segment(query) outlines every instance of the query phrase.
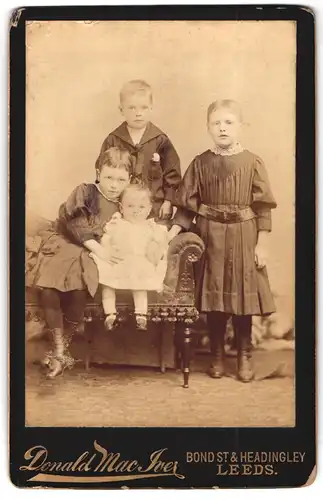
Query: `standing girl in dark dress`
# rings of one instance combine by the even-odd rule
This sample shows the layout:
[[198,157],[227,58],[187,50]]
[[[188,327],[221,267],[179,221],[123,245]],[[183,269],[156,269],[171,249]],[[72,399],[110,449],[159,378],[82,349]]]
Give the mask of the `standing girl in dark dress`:
[[71,368],[75,363],[68,350],[73,333],[77,330],[82,330],[84,311],[88,294],[94,296],[98,287],[98,273],[96,265],[90,256],[90,252],[105,260],[116,262],[120,260],[122,256],[107,254],[106,250],[99,242],[104,233],[104,226],[119,209],[119,197],[129,183],[132,162],[130,152],[113,146],[101,155],[97,168],[97,179],[95,184],[81,184],[74,190],[65,203],[60,206],[58,218],[49,230],[41,232],[42,241],[35,265],[26,273],[26,285],[40,289],[40,295],[47,325],[53,335],[53,350],[47,357],[45,362],[49,368],[48,377],[53,378],[62,373],[66,367]]
[[277,205],[271,192],[264,164],[260,158],[242,147],[238,140],[242,118],[238,104],[230,100],[215,101],[209,106],[207,116],[209,132],[214,142],[214,146],[200,155],[196,156],[188,168],[176,195],[174,204],[178,207],[173,226],[169,233],[169,241],[183,229],[188,230],[195,216],[197,231],[205,243],[206,249],[203,259],[196,265],[196,299],[199,310],[207,313],[212,359],[212,364],[207,373],[214,378],[221,378],[224,374],[224,340],[228,318],[232,316],[238,351],[238,378],[245,383],[251,381],[254,375],[251,365],[251,332],[253,315],[268,315],[275,310],[266,270],[266,238],[271,229],[271,210]]

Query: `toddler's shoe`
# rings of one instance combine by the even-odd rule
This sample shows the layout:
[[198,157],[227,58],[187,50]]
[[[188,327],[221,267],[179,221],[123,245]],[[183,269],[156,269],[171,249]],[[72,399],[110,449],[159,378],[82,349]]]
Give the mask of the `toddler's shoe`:
[[113,313],[106,315],[106,317],[104,323],[105,328],[107,331],[111,331],[115,328],[116,324],[116,314],[114,313]]
[[136,314],[136,325],[138,330],[145,331],[147,330],[147,315],[140,314]]

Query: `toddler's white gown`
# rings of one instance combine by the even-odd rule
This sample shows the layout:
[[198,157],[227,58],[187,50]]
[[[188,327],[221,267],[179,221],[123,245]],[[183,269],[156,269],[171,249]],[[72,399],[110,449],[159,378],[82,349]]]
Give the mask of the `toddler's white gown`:
[[[141,290],[145,290],[162,291],[167,267],[167,227],[155,223],[153,219],[148,219],[137,223],[133,223],[120,218],[107,225],[107,230],[101,239],[101,245],[113,251],[113,248],[120,252],[123,259],[118,263],[114,264],[103,260],[94,255],[91,255],[97,266],[99,274],[99,282],[114,289]],[[157,242],[159,248],[164,248],[164,253],[162,258],[156,266],[147,258],[146,253],[150,242]]]

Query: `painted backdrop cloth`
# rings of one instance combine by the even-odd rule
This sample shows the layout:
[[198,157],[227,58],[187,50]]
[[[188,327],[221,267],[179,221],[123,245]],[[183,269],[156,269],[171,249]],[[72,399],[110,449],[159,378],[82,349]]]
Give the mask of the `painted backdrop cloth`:
[[[102,145],[100,155],[110,147],[119,147],[127,149],[131,153],[133,160],[133,181],[137,179],[145,183],[149,188],[152,193],[153,206],[151,217],[158,217],[159,208],[164,200],[173,201],[173,195],[181,180],[180,160],[174,147],[167,135],[152,123],[148,123],[144,133],[139,143],[135,145],[132,140],[128,131],[126,122],[124,122],[106,137]],[[156,152],[159,156],[159,161],[153,161],[152,158]],[[95,163],[97,168],[100,156]]]
[[[238,315],[264,315],[274,311],[275,307],[268,280],[266,268],[257,269],[255,262],[255,249],[258,230],[271,230],[271,209],[277,206],[272,194],[264,164],[260,158],[247,150],[228,156],[224,156],[207,150],[192,161],[185,174],[181,185],[176,195],[175,205],[179,207],[173,222],[188,230],[195,215],[197,232],[206,244],[206,250],[200,262],[196,263],[196,295],[197,307],[202,311],[220,311]],[[200,203],[222,210],[235,210],[251,207],[256,214],[256,218],[242,222],[228,224],[214,221],[198,215]]]
[[[156,223],[151,219],[138,223],[132,223],[121,218],[109,226],[108,230],[101,239],[101,244],[107,248],[107,250],[116,248],[124,259],[116,264],[104,261],[93,254],[90,254],[98,267],[99,275],[99,282],[112,288],[116,289],[139,290],[162,290],[167,267],[167,258],[166,254],[167,246],[167,231],[166,227]],[[147,258],[147,252],[150,243],[157,243],[159,249],[164,249],[163,257],[156,266]]]
[[26,286],[34,286],[40,288],[53,288],[63,292],[75,290],[87,289],[93,297],[96,293],[98,285],[98,274],[96,265],[89,255],[91,253],[82,245],[86,241],[92,239],[99,241],[103,235],[103,227],[119,209],[119,203],[107,199],[100,193],[95,184],[82,184],[74,190],[65,203],[60,206],[58,219],[53,223],[51,228],[40,233],[41,241],[37,256],[32,266],[28,266],[26,277]]

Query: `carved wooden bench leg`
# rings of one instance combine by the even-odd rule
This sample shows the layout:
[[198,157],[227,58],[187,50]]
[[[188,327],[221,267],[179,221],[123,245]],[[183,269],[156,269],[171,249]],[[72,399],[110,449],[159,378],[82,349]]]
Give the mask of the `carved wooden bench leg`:
[[176,371],[181,371],[182,369],[182,360],[183,338],[183,328],[182,324],[176,322],[175,326],[174,335],[175,360],[175,367]]
[[90,322],[86,322],[85,324],[84,337],[87,345],[86,349],[85,358],[85,368],[86,372],[90,371],[91,355],[92,334],[92,323]]
[[164,329],[168,326],[162,323],[160,324],[159,325],[159,357],[160,369],[161,373],[165,373],[166,371],[164,356],[165,343],[164,340]]
[[183,345],[183,368],[184,382],[183,387],[188,389],[189,385],[189,367],[191,354],[190,350],[191,336],[191,328],[187,327],[184,328]]
[[85,363],[85,368],[86,372],[89,372],[90,370],[90,362],[91,362],[90,358],[90,354],[88,353],[86,354]]

